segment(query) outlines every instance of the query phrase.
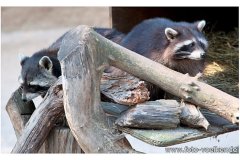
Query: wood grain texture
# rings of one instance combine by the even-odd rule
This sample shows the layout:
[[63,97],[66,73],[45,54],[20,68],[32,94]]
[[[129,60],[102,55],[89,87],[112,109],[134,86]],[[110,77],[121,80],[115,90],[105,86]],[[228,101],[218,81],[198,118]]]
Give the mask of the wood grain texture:
[[150,94],[146,86],[146,83],[138,78],[135,77],[125,72],[122,73],[124,74],[119,75],[115,75],[112,73],[103,73],[101,80],[101,82],[100,89],[102,94],[106,97],[108,101],[112,101],[117,103],[120,104],[132,106],[133,105],[147,101],[150,97],[149,96]]
[[21,88],[18,88],[11,96],[6,106],[6,110],[9,116],[16,134],[17,139],[19,138],[23,130],[25,125],[31,116],[35,109],[35,106],[33,102],[31,101],[27,102],[23,102],[21,98],[22,93]]
[[205,83],[198,81],[199,75],[195,77],[191,77],[172,70],[158,63],[144,57],[114,43],[106,39],[95,32],[89,29],[88,30],[88,42],[93,41],[95,42],[91,42],[97,49],[98,53],[101,53],[101,58],[105,60],[98,66],[100,66],[109,64],[129,73],[141,79],[156,85],[167,92],[183,99],[188,102],[190,102],[200,107],[205,108],[223,117],[233,123],[239,123],[239,99],[232,96]]
[[41,103],[37,109],[36,109],[27,123],[21,135],[18,139],[12,151],[12,153],[34,153],[38,152],[38,151],[44,142],[53,126],[54,126],[54,123],[64,112],[62,100],[62,85],[58,82],[57,81],[56,84],[51,87],[47,93],[47,95],[43,101]]
[[190,127],[195,128],[200,128],[202,127],[206,129],[204,130],[208,130],[208,128],[210,125],[206,118],[203,115],[200,111],[195,105],[188,103],[181,102],[180,106],[182,109],[181,115],[180,116],[181,124],[184,124]]
[[83,26],[73,29],[69,33],[63,40],[59,53],[59,59],[61,64],[63,88],[64,102],[64,109],[69,126],[76,140],[85,153],[123,153],[136,152],[131,147],[125,138],[117,133],[113,133],[108,124],[107,119],[100,103],[100,81],[104,68],[104,62],[107,62],[107,59],[98,47],[96,39],[93,37],[89,37],[89,33],[92,31],[89,27]]
[[37,153],[83,153],[83,152],[75,139],[72,134],[69,128],[67,127],[54,127],[50,132],[47,138],[43,144],[39,152]]
[[[123,127],[139,128],[146,129],[164,129],[177,128],[180,122],[180,115],[182,111],[179,105],[176,101],[168,100],[162,100],[158,101],[150,101],[140,104],[136,105],[135,107],[128,110],[119,117],[116,121],[116,125]],[[172,103],[175,102],[177,103]]]

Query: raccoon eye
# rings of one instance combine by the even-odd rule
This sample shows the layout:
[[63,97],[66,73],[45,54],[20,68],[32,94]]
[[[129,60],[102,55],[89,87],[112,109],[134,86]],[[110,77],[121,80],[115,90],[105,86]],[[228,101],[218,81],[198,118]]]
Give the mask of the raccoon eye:
[[189,44],[189,48],[190,46],[191,48],[195,46],[195,43],[193,42]]
[[49,87],[44,87],[37,85],[31,85],[30,87],[35,90],[37,91],[48,90]]

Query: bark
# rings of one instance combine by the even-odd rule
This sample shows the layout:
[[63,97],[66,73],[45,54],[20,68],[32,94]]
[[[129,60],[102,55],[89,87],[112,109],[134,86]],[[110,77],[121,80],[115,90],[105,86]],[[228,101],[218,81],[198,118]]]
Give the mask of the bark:
[[105,59],[98,65],[103,67],[109,64],[127,72],[139,78],[154,84],[158,86],[167,92],[172,94],[196,105],[200,107],[205,108],[223,117],[233,123],[239,123],[239,117],[238,113],[239,109],[238,99],[211,86],[202,82],[198,81],[198,75],[195,77],[191,77],[172,70],[158,63],[144,57],[114,43],[106,39],[98,34],[87,27],[82,27],[86,29],[85,30],[85,34],[88,44],[86,45],[90,48],[94,46],[99,54],[101,55],[101,59]]
[[26,125],[23,131],[21,136],[18,139],[12,151],[12,153],[34,153],[38,152],[38,151],[44,142],[52,128],[54,124],[58,119],[64,112],[62,100],[62,85],[57,82],[54,86],[50,88],[44,100],[34,112],[29,120]]
[[198,128],[202,127],[206,129],[204,130],[208,130],[208,128],[210,125],[208,121],[207,120],[196,106],[192,104],[181,102],[180,106],[182,107],[182,111],[180,117],[181,123],[193,128]]
[[27,102],[23,102],[21,98],[22,92],[20,88],[18,88],[11,96],[6,106],[6,110],[9,116],[15,132],[17,139],[19,138],[23,130],[25,125],[31,116],[35,109],[35,106],[33,102],[31,101]]
[[127,72],[156,85],[168,92],[185,100],[197,105],[208,109],[227,119],[233,123],[238,123],[238,99],[227,94],[217,89],[197,80],[197,77],[190,77],[174,71],[162,65],[126,49],[110,41],[96,33],[90,28],[86,26],[79,26],[69,32],[63,40],[59,53],[59,58],[61,65],[63,76],[64,108],[71,131],[81,147],[86,152],[127,152],[132,151],[130,147],[122,146],[122,144],[114,141],[115,135],[111,134],[107,125],[106,117],[100,105],[100,81],[103,71],[107,66],[111,65]]
[[85,153],[123,153],[136,152],[131,147],[126,139],[117,133],[113,133],[108,124],[107,119],[103,110],[101,107],[100,98],[100,80],[102,76],[102,72],[105,68],[103,62],[107,60],[104,56],[99,53],[95,40],[88,39],[89,28],[87,27],[79,27],[69,32],[63,40],[59,53],[59,58],[62,70],[62,76],[64,99],[64,109],[69,126],[78,143]]
[[105,101],[111,101],[115,102],[119,104],[128,105],[130,106],[145,102],[149,99],[149,92],[144,81],[141,81],[140,79],[133,76],[124,72],[124,74],[118,75],[117,76],[112,74],[113,73],[104,73],[101,79],[101,83],[100,88],[101,92],[104,97]]
[[69,128],[67,127],[54,127],[50,132],[47,137],[47,139],[46,139],[38,153],[83,153],[83,152],[75,139],[72,134]]
[[142,104],[139,104],[135,106],[135,107],[128,110],[120,117],[116,120],[116,124],[121,127],[126,127],[148,129],[164,129],[177,128],[180,122],[180,115],[182,110],[177,102],[173,100],[162,100],[158,101],[149,101]]

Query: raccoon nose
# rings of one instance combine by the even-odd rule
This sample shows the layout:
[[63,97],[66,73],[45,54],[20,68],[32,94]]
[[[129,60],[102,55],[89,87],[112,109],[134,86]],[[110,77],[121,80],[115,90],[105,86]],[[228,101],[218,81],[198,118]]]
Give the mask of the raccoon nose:
[[205,53],[201,53],[200,56],[202,59],[206,57],[206,53],[204,52]]
[[23,102],[27,102],[27,99],[25,95],[22,95],[22,98],[21,98]]

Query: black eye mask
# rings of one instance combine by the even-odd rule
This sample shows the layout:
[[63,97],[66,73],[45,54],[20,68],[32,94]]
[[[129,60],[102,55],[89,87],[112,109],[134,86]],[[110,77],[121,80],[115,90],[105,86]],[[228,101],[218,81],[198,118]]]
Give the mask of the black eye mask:
[[48,87],[44,87],[37,85],[29,85],[29,88],[31,88],[36,91],[46,91],[50,88]]
[[175,52],[174,57],[174,58],[179,59],[184,59],[185,58],[193,52],[194,50],[195,43],[193,42],[187,45],[184,45]]

